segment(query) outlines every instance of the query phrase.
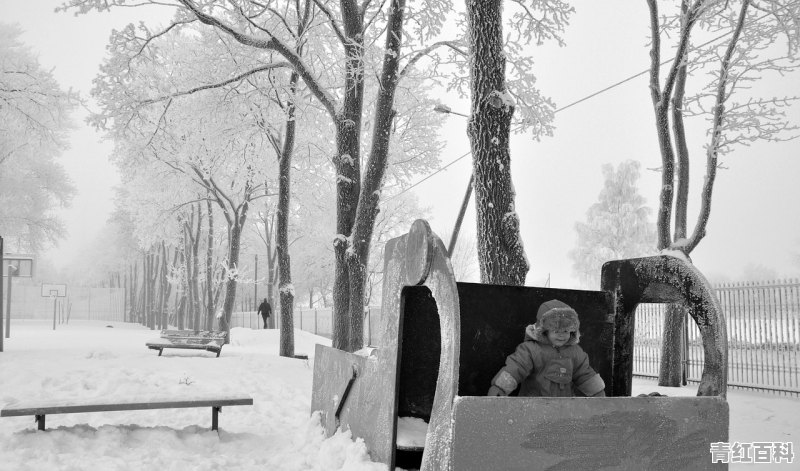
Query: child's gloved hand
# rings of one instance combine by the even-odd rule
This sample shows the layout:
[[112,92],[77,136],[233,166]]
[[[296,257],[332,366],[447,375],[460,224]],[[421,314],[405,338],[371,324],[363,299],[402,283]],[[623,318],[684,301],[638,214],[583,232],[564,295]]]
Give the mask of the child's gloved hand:
[[494,385],[492,385],[488,391],[487,396],[505,396],[507,395],[503,390],[498,387]]

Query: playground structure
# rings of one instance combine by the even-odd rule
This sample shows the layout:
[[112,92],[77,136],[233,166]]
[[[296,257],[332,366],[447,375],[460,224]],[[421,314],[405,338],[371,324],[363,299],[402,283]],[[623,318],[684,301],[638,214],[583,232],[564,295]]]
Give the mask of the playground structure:
[[[662,256],[608,262],[604,265],[600,291],[456,283],[444,245],[423,220],[417,220],[407,235],[388,241],[385,253],[382,318],[377,349],[352,353],[317,345],[311,411],[321,411],[322,425],[330,436],[340,427],[363,439],[373,459],[393,467],[428,470],[529,469],[571,470],[596,469],[727,469],[726,463],[711,464],[710,443],[728,441],[729,410],[726,400],[727,339],[720,307],[704,277],[681,258]],[[582,333],[581,344],[606,385],[606,398],[485,397],[492,378],[522,338],[524,327],[534,322],[539,304],[553,298],[566,302],[579,313]],[[634,312],[638,303],[660,303],[683,302],[701,330],[706,364],[696,397],[631,397]],[[415,417],[428,423],[424,447],[397,445],[398,417]]]

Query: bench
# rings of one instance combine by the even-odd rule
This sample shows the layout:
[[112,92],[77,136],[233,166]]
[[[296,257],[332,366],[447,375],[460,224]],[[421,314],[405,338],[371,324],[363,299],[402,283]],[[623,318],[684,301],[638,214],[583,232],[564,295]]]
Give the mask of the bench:
[[218,396],[201,398],[176,400],[170,398],[146,400],[138,399],[130,401],[109,400],[105,401],[101,398],[89,400],[63,401],[19,402],[8,405],[0,411],[0,417],[8,417],[33,415],[38,425],[38,430],[45,430],[45,415],[52,414],[118,411],[181,408],[212,407],[212,430],[218,430],[218,415],[223,406],[246,405],[253,405],[253,399],[248,396]]
[[225,341],[226,332],[222,331],[204,331],[182,330],[165,330],[161,331],[160,339],[156,341],[147,342],[146,346],[151,349],[158,350],[161,357],[164,348],[193,349],[197,349],[215,352],[218,358]]

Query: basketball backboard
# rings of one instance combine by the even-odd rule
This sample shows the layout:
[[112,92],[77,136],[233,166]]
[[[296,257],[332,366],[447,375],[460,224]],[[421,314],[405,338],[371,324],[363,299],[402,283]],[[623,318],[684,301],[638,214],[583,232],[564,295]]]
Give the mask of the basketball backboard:
[[46,297],[65,297],[67,285],[65,284],[49,284],[43,283],[41,286],[41,296]]
[[9,267],[13,267],[12,271],[14,276],[19,277],[32,277],[34,272],[34,255],[15,254],[7,253],[3,255],[3,276],[6,277],[9,273]]

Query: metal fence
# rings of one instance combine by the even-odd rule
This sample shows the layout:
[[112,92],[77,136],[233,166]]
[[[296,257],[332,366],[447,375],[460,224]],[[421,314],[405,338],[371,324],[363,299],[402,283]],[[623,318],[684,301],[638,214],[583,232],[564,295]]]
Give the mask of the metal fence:
[[[800,279],[775,281],[722,284],[714,287],[725,315],[728,338],[728,386],[769,391],[796,396],[800,394]],[[661,340],[663,336],[664,305],[641,304],[636,311],[634,348],[634,375],[657,377],[661,358]],[[697,382],[701,378],[703,366],[703,351],[700,333],[695,323],[689,319],[685,343],[687,380]]]
[[[332,320],[332,308],[311,309],[305,308],[294,309],[294,328],[328,338],[332,338],[333,325]],[[364,340],[364,345],[374,345],[377,341],[377,327],[381,310],[379,307],[365,307]],[[231,322],[231,327],[241,327],[258,329],[263,327],[263,321],[256,311],[240,311],[232,313]],[[280,312],[273,311],[273,325],[278,329],[280,322]]]
[[13,285],[10,307],[10,320],[38,320],[51,319],[55,316],[59,323],[71,320],[85,320],[124,321],[124,314],[125,292],[124,288],[111,288],[67,287],[66,297],[42,297],[40,285]]

